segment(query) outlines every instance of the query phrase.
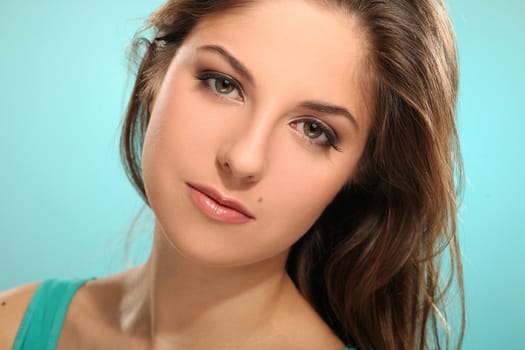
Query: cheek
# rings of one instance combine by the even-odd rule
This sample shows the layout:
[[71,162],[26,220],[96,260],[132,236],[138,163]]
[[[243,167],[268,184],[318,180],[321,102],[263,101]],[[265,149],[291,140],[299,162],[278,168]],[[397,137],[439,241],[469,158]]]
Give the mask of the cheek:
[[[195,93],[188,90],[187,84],[173,81],[169,88],[161,91],[153,109],[145,137],[143,149],[143,170],[145,174],[152,168],[156,168],[159,172],[168,171],[171,167],[171,173],[176,168],[185,168],[186,163],[192,164],[204,161],[203,157],[209,158],[213,157],[211,150],[215,146],[217,133],[213,132],[213,126],[209,123],[214,119],[208,118],[212,112],[198,98]],[[202,152],[203,148],[209,152]]]
[[[152,208],[155,211],[172,204],[164,201],[177,195],[170,190],[176,182],[186,175],[179,170],[187,171],[186,166],[190,159],[195,162],[198,155],[192,146],[198,134],[198,123],[188,123],[201,113],[195,110],[195,105],[190,110],[191,101],[187,101],[185,91],[177,88],[177,81],[171,81],[169,86],[162,86],[155,102],[145,136],[142,153],[142,171],[146,193]],[[174,95],[181,103],[174,101]]]
[[283,150],[274,155],[276,171],[271,171],[264,188],[265,221],[269,223],[269,231],[278,232],[285,245],[291,245],[296,241],[309,229],[340,190],[348,181],[358,159],[348,159],[344,162],[332,162],[325,160],[313,160],[311,155],[304,153],[304,149],[301,153],[289,149],[289,151]]

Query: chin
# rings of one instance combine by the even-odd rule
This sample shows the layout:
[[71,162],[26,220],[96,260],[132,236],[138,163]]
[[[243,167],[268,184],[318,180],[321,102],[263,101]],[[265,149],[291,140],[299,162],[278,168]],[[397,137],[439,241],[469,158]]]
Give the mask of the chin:
[[[263,262],[267,263],[271,261],[283,261],[283,268],[290,247],[277,248],[274,244],[265,247],[264,242],[257,243],[252,237],[246,237],[246,229],[241,232],[236,232],[229,227],[224,230],[202,230],[196,229],[190,230],[186,230],[184,234],[180,234],[174,229],[164,229],[162,225],[157,221],[160,230],[156,230],[157,242],[171,250],[171,253],[186,261],[207,267],[224,268],[231,268],[252,265]],[[243,239],[235,239],[239,235],[244,235]]]

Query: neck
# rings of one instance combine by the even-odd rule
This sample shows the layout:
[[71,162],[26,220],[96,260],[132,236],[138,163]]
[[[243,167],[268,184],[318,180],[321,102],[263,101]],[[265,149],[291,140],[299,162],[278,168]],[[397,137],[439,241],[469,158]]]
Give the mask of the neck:
[[268,328],[274,326],[280,306],[285,305],[289,308],[292,296],[297,297],[297,291],[285,271],[286,253],[263,262],[239,267],[210,267],[188,259],[179,254],[169,243],[157,224],[152,254],[146,264],[140,268],[134,278],[129,280],[126,296],[123,300],[123,325],[125,329],[143,330],[148,336],[150,345],[162,343],[184,346],[188,348],[194,346],[214,348],[218,345],[237,347],[244,341],[252,343],[265,335],[272,334]]

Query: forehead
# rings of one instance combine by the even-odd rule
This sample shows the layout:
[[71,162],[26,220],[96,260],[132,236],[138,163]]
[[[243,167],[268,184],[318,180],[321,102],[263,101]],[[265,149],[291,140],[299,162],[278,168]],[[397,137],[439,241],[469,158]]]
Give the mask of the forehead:
[[357,17],[304,0],[291,0],[269,1],[257,1],[239,10],[221,13],[201,20],[182,44],[194,48],[204,45],[219,45],[224,47],[246,66],[260,86],[271,86],[275,93],[282,92],[291,98],[296,97],[291,92],[304,97],[324,99],[328,96],[332,102],[345,103],[350,105],[359,116],[365,112],[363,75],[368,68],[363,63],[367,53],[365,36]]

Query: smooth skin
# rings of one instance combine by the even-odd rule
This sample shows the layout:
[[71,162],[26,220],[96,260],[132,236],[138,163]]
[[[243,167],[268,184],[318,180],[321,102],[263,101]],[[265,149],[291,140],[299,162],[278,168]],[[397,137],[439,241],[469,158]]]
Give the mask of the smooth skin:
[[[58,345],[58,349],[185,349],[189,350],[220,349],[343,349],[344,345],[299,293],[284,270],[290,246],[306,232],[342,187],[350,181],[356,169],[367,139],[371,118],[368,111],[372,96],[366,90],[366,40],[357,20],[349,15],[300,0],[258,1],[250,8],[205,19],[193,30],[175,55],[155,99],[143,148],[143,173],[147,195],[156,218],[152,254],[144,265],[117,275],[89,282],[73,298]],[[237,200],[253,214],[253,218],[243,224],[231,224],[210,217],[192,202],[190,183],[213,188],[224,196]],[[36,283],[0,296],[7,305],[0,309],[0,347],[10,346]]]

